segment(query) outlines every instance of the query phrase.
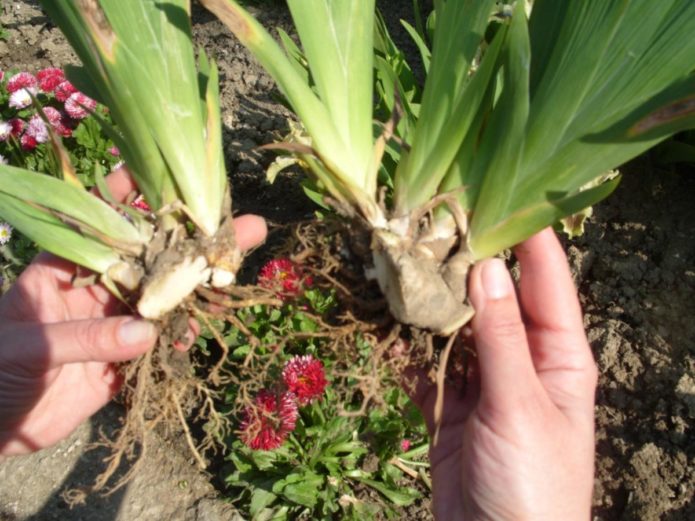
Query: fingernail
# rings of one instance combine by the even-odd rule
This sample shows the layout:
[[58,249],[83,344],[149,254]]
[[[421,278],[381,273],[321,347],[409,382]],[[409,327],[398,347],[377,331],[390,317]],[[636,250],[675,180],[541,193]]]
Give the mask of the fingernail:
[[492,300],[497,300],[507,298],[513,291],[513,284],[510,276],[503,261],[499,259],[489,259],[483,266],[481,276],[483,289],[487,297]]
[[141,320],[131,320],[120,324],[117,334],[120,342],[124,345],[132,345],[141,344],[148,341],[151,341],[156,334],[156,329],[154,325],[149,322]]

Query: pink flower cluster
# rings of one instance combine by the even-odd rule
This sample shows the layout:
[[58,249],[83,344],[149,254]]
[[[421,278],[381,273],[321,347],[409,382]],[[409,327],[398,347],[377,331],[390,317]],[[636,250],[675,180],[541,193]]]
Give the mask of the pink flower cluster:
[[293,357],[286,363],[282,373],[284,389],[276,392],[265,389],[260,391],[254,400],[254,404],[246,409],[240,426],[241,440],[249,447],[255,450],[272,450],[281,446],[287,437],[295,428],[298,415],[298,407],[306,405],[320,398],[323,394],[327,385],[323,364],[318,360],[309,355]]
[[300,295],[306,287],[310,287],[313,283],[312,277],[303,275],[301,266],[286,258],[273,259],[268,262],[260,269],[258,277],[259,286],[276,291],[280,298],[285,299],[296,297]]
[[[0,141],[5,141],[11,137],[18,140],[24,150],[33,150],[37,145],[48,141],[49,135],[46,120],[56,133],[63,137],[70,137],[78,121],[88,116],[96,108],[97,102],[78,91],[65,77],[63,71],[57,68],[44,68],[35,75],[27,72],[19,72],[8,79],[5,86],[9,95],[9,107],[19,111],[27,109],[32,105],[33,99],[41,94],[49,98],[42,108],[43,116],[39,113],[35,113],[26,120],[18,116],[6,121],[0,120]],[[0,82],[4,80],[5,73],[0,70]]]

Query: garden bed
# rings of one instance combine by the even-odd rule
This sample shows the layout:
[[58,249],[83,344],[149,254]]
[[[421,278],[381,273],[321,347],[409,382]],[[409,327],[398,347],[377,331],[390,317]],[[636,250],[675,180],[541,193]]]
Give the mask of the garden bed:
[[[597,403],[598,449],[594,512],[596,520],[695,520],[695,317],[695,169],[669,169],[645,156],[624,167],[624,181],[613,196],[597,207],[583,237],[565,242],[585,312],[585,324],[601,372]],[[118,405],[111,405],[74,436],[54,449],[24,458],[14,458],[0,464],[0,519],[53,519],[231,519],[234,515],[206,476],[195,470],[182,440],[161,440],[144,466],[146,471],[122,491],[107,499],[89,497],[85,505],[68,510],[59,493],[65,488],[88,484],[98,472],[99,454],[79,455],[100,428],[112,429],[119,415]],[[194,31],[197,42],[219,60],[227,157],[238,213],[259,213],[271,221],[269,248],[282,242],[284,224],[301,221],[314,212],[299,184],[300,173],[283,173],[272,186],[265,181],[264,170],[273,156],[250,149],[270,142],[286,129],[287,111],[279,104],[271,81],[217,20],[196,8]],[[35,72],[48,65],[61,67],[75,59],[65,42],[32,0],[4,4],[1,20],[6,36],[0,43],[0,70],[15,68]],[[267,26],[289,25],[284,8],[270,1],[256,11]],[[409,7],[395,1],[381,1],[381,8],[394,29],[399,17],[408,16]],[[429,519],[426,499],[402,514],[403,519]],[[256,254],[260,259],[269,257],[268,248]],[[245,276],[254,277],[253,261]]]

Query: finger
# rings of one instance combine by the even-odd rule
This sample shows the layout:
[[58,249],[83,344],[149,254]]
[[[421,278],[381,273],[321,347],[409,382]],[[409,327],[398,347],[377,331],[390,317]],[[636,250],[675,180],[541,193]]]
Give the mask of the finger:
[[183,352],[187,351],[191,348],[199,334],[201,329],[198,321],[193,318],[189,318],[188,323],[189,327],[185,335],[184,339],[175,341],[173,342],[173,346],[175,350]]
[[248,214],[250,215],[243,215],[234,219],[236,239],[238,247],[242,250],[247,250],[259,245],[265,240],[267,233],[267,226],[265,220],[260,216]]
[[530,354],[525,330],[511,277],[503,261],[499,259],[489,259],[478,264],[473,268],[470,281],[470,297],[476,312],[472,325],[478,357],[481,399],[499,409],[510,410],[527,401],[537,393],[538,383]]
[[[137,186],[129,170],[124,166],[122,166],[105,177],[105,182],[111,193],[111,196],[117,201],[121,202],[125,201],[128,195],[134,191],[138,190]],[[103,198],[96,187],[94,190],[96,195]]]
[[571,334],[583,333],[582,317],[576,290],[570,272],[566,255],[552,229],[547,228],[516,247],[515,252],[521,268],[520,298],[527,323],[532,327],[557,331],[565,331]]
[[152,323],[130,317],[113,317],[109,318],[81,320],[38,325],[30,324],[16,328],[10,333],[17,338],[8,344],[22,346],[21,352],[13,353],[14,363],[21,363],[28,369],[44,370],[72,363],[99,362],[121,362],[134,359],[153,347],[158,335],[157,329]]
[[[479,398],[480,387],[478,371],[475,364],[471,364],[466,375],[461,374],[461,381],[455,385],[446,383],[443,390],[444,391],[441,423],[440,427],[444,436],[439,438],[443,442],[448,440],[447,428],[460,424],[466,420],[475,406]],[[435,420],[435,407],[438,392],[436,384],[429,379],[426,369],[410,367],[405,370],[401,376],[401,386],[421,412],[430,435],[434,435],[437,426]]]
[[553,231],[548,229],[530,238],[515,250],[521,268],[520,297],[528,326],[528,334],[533,361],[540,380],[552,401],[567,412],[578,408],[592,415],[597,375],[596,365],[584,331],[581,310],[565,254]]

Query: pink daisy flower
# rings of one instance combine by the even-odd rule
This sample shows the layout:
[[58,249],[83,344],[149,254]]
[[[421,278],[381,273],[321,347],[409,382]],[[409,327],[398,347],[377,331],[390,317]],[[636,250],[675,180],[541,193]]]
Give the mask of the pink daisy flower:
[[54,91],[55,96],[58,101],[65,103],[72,94],[77,92],[77,90],[69,81],[65,80],[56,87]]
[[62,119],[62,113],[55,108],[50,106],[47,106],[42,108],[43,113],[48,121],[53,125],[60,123]]
[[59,85],[65,81],[65,77],[63,71],[58,68],[51,68],[45,68],[38,72],[37,77],[38,83],[41,90],[46,93],[50,93],[56,90]]
[[4,78],[4,73],[5,75],[4,71],[0,70],[0,80],[1,82]]
[[258,282],[260,286],[278,291],[279,296],[284,297],[296,297],[302,292],[303,288],[312,284],[311,277],[303,277],[299,265],[286,258],[269,260],[259,271]]
[[115,146],[114,146],[109,149],[109,152],[112,156],[117,157],[121,155],[119,148]]
[[26,136],[32,137],[38,143],[45,143],[49,140],[49,136],[48,129],[45,123],[41,117],[36,113],[30,120],[25,133],[23,137]]
[[42,109],[44,114],[57,134],[63,137],[69,137],[72,135],[71,120],[63,113],[53,107],[47,106]]
[[7,85],[7,89],[9,93],[14,93],[22,89],[34,89],[34,93],[36,92],[36,88],[38,84],[37,78],[31,74],[27,72],[21,72],[14,75],[8,80]]
[[411,446],[411,441],[407,439],[403,439],[400,443],[400,448],[402,452],[408,452]]
[[268,390],[261,390],[256,397],[254,407],[247,407],[240,428],[240,437],[244,444],[255,450],[272,450],[280,446],[295,428],[298,415],[297,406],[294,395],[288,392],[284,392],[278,395]]
[[83,119],[89,115],[95,109],[97,104],[96,101],[88,97],[84,94],[80,92],[75,92],[65,101],[65,110],[71,118],[78,120]]
[[300,406],[306,405],[322,396],[327,385],[323,363],[310,355],[296,356],[287,362],[283,370],[282,374],[284,382],[288,390],[296,396],[297,402]]

